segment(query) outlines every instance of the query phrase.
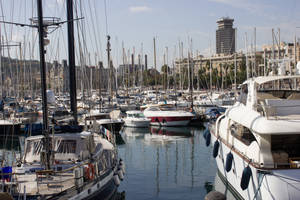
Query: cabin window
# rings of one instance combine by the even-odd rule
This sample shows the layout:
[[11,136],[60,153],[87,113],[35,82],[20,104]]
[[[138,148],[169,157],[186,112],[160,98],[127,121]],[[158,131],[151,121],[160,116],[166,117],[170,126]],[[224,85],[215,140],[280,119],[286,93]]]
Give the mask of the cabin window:
[[60,140],[62,141],[58,141],[58,144],[57,153],[76,153],[76,140]]
[[295,135],[291,135],[271,135],[271,149],[273,153],[276,152],[283,152],[287,153],[289,158],[294,158],[296,157],[300,159],[300,148],[299,150],[300,142],[300,136],[299,134]]
[[248,146],[254,141],[256,141],[256,139],[255,137],[249,129],[240,125],[232,125],[230,129],[232,136],[233,136],[242,142],[246,145]]
[[151,107],[150,109],[149,107],[149,111],[159,111],[159,109],[155,107]]
[[141,113],[137,113],[133,115],[135,116],[133,117],[139,118],[143,118],[145,116]]
[[174,111],[177,109],[174,107],[167,106],[165,107],[161,107],[161,110],[166,111]]

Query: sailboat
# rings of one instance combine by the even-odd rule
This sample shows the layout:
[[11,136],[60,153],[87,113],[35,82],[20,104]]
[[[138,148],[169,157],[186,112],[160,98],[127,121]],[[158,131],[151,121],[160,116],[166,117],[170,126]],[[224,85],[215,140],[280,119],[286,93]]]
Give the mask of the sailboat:
[[[1,191],[7,193],[14,199],[90,199],[97,197],[104,199],[109,198],[113,195],[124,176],[125,170],[125,166],[122,160],[118,160],[117,156],[117,152],[114,145],[114,137],[108,130],[103,127],[88,131],[83,131],[75,133],[69,133],[55,134],[55,130],[48,127],[48,115],[47,104],[44,50],[44,31],[42,8],[42,0],[37,0],[39,37],[40,51],[40,59],[42,91],[43,119],[43,135],[33,136],[26,138],[24,152],[22,157],[18,162],[16,166],[7,166],[2,168],[2,178]],[[67,7],[72,8],[72,1],[67,1]],[[74,12],[71,9],[70,13]]]

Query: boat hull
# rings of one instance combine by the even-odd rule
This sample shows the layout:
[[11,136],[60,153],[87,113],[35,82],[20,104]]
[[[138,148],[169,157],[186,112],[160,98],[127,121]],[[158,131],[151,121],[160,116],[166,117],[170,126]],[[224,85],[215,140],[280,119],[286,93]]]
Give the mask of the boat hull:
[[153,116],[155,117],[147,117],[152,120],[151,121],[150,124],[156,126],[187,126],[190,122],[192,118],[193,117],[186,116],[188,117],[180,117],[182,116],[175,117],[177,116],[173,117],[169,116],[165,117],[157,116]]
[[[269,169],[271,170],[264,169],[262,170],[257,168],[250,164],[244,159],[234,150],[233,150],[228,146],[224,143],[218,140],[220,144],[218,154],[216,158],[216,161],[219,173],[224,177],[225,182],[229,183],[232,188],[233,188],[233,192],[244,199],[261,199],[265,200],[274,199],[299,199],[300,193],[300,169]],[[240,185],[243,171],[248,165],[251,169],[252,175],[250,179],[249,185],[247,189],[243,190]],[[233,155],[232,168],[228,173],[225,169],[226,161],[226,157],[230,151]],[[211,143],[213,146],[217,139],[212,130],[211,131]]]
[[140,128],[145,127],[149,127],[150,123],[150,120],[143,121],[141,120],[126,120],[125,118],[124,122],[125,120],[124,126],[129,127],[138,127]]

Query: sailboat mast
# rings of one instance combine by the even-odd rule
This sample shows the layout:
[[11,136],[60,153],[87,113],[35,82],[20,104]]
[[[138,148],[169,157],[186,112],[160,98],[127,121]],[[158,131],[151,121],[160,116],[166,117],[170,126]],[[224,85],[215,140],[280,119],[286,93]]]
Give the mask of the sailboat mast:
[[37,0],[38,18],[38,27],[39,37],[40,57],[40,64],[41,84],[42,101],[43,117],[43,133],[45,136],[46,140],[44,145],[46,153],[46,169],[50,169],[50,164],[49,159],[50,161],[50,156],[49,151],[50,153],[50,147],[48,127],[48,111],[47,106],[46,85],[46,74],[45,67],[46,67],[45,63],[44,36],[43,16],[42,7],[42,0]]
[[154,63],[155,71],[154,76],[155,74],[155,80],[156,94],[156,101],[158,99],[158,95],[157,97],[158,93],[157,80],[156,65],[156,46],[155,37],[153,38],[154,46]]
[[3,72],[2,67],[2,46],[1,35],[1,31],[0,33],[0,75],[1,83],[0,81],[1,85],[1,97],[2,99],[4,95],[4,91],[3,87],[4,88],[3,74],[2,70]]
[[75,59],[74,40],[74,32],[73,13],[73,0],[66,0],[67,11],[68,37],[68,52],[69,64],[69,68],[70,82],[69,80],[70,86],[70,93],[71,109],[74,119],[76,125],[77,123],[77,103],[76,84],[76,74]]
[[111,36],[107,35],[107,60],[108,64],[109,76],[109,92],[111,99],[113,95],[113,82],[112,78],[113,74],[112,76],[113,73],[110,60],[110,50],[111,52],[110,45],[110,37]]

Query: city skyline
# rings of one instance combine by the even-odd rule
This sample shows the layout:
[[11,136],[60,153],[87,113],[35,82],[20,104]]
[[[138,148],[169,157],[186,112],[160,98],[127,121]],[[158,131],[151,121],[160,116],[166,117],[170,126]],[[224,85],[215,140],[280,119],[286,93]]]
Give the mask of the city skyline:
[[[234,19],[234,26],[237,30],[237,52],[245,49],[245,33],[247,33],[249,47],[254,36],[254,27],[256,27],[257,50],[262,45],[272,43],[272,37],[271,30],[280,28],[281,41],[293,42],[295,34],[300,35],[300,30],[298,30],[300,16],[297,12],[300,5],[296,0],[290,0],[286,2],[265,0],[261,1],[239,0],[233,0],[179,1],[172,1],[168,0],[160,1],[135,0],[129,1],[113,0],[109,1],[87,0],[89,1],[73,1],[79,9],[82,2],[83,18],[82,22],[86,29],[86,49],[90,54],[90,58],[86,59],[86,63],[95,63],[95,60],[103,60],[106,67],[106,34],[111,34],[112,52],[112,57],[115,67],[122,63],[122,42],[127,52],[132,53],[135,47],[135,54],[141,53],[143,45],[143,53],[148,54],[149,67],[153,67],[153,37],[156,38],[158,70],[163,63],[163,55],[168,47],[169,66],[173,57],[178,57],[178,44],[181,40],[184,45],[184,56],[187,56],[188,38],[193,41],[193,52],[205,55],[215,52],[215,32],[217,28],[217,20],[227,16]],[[35,15],[35,1],[8,0],[1,0],[1,15],[5,16],[5,20],[28,24],[31,17]],[[51,43],[48,47],[46,59],[50,60],[61,60],[67,58],[66,43],[66,25],[62,25],[60,29],[49,35]],[[5,41],[14,41],[18,42],[31,41],[30,29],[6,25],[6,32],[2,23],[2,34]],[[46,0],[44,4],[44,16],[58,16],[62,21],[66,19],[65,0]],[[14,49],[10,51],[11,56],[19,54]],[[9,13],[14,9],[19,11],[18,15]],[[36,50],[38,49],[36,44],[34,58],[38,58]],[[79,50],[76,51],[77,63],[79,59]],[[105,4],[107,16],[107,26],[106,28]],[[98,41],[92,42],[96,35]],[[30,53],[24,55],[28,58]],[[95,53],[99,54],[95,59]],[[92,16],[87,15],[90,11]],[[77,13],[79,18],[81,15]]]

